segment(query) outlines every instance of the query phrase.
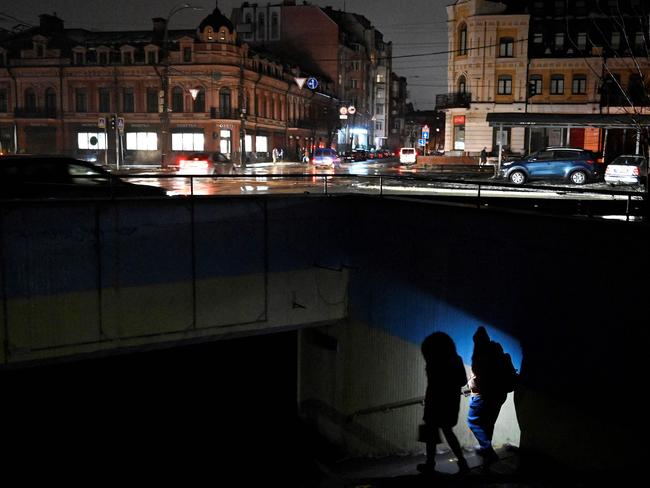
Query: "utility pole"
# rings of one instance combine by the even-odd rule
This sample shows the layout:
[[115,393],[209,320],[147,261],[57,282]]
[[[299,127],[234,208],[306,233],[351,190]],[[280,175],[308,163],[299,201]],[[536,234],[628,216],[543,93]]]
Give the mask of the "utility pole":
[[246,135],[246,129],[245,129],[247,110],[247,97],[245,91],[245,71],[244,66],[245,60],[243,48],[241,52],[240,67],[239,100],[238,100],[240,115],[240,167],[243,168],[246,166],[246,147],[245,143]]
[[196,11],[203,10],[202,7],[193,6],[187,3],[183,3],[175,6],[170,10],[165,20],[162,48],[162,58],[163,66],[161,98],[163,102],[159,106],[161,121],[161,165],[164,169],[168,164],[168,152],[170,148],[169,125],[170,127],[169,100],[169,87],[170,67],[169,48],[168,44],[169,40],[169,24],[173,16],[180,11],[187,9],[191,9]]

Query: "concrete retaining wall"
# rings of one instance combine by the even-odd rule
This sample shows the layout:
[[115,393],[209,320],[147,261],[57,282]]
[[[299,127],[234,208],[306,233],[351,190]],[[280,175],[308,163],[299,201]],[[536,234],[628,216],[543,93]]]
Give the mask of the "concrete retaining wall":
[[[306,410],[329,436],[357,455],[388,455],[420,450],[415,437],[421,411],[417,405],[348,419],[355,412],[424,395],[424,370],[418,347],[427,334],[440,329],[450,334],[466,364],[470,363],[473,331],[481,324],[510,352],[522,375],[522,383],[502,412],[497,425],[496,443],[511,442],[560,464],[577,468],[603,470],[634,466],[642,460],[645,442],[630,406],[644,362],[649,336],[645,309],[646,287],[635,280],[649,274],[648,227],[615,222],[566,219],[454,209],[406,201],[386,200],[360,201],[355,210],[351,249],[350,317],[345,323],[321,330],[336,339],[336,351],[303,334],[301,397]],[[463,443],[473,445],[462,410],[457,429]],[[625,263],[612,257],[625,255]]]

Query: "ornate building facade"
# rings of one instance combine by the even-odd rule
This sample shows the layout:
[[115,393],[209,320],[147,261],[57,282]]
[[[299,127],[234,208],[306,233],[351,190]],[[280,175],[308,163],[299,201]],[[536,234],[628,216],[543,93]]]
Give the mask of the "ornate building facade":
[[549,145],[569,145],[603,152],[607,160],[617,154],[647,150],[647,131],[650,85],[647,74],[650,70],[648,19],[648,3],[637,0],[532,0],[520,1],[458,0],[447,8],[449,23],[448,94],[437,96],[437,108],[446,110],[447,117],[445,150],[476,155],[484,147],[496,152],[500,146],[514,153],[527,153]]
[[283,55],[295,60],[300,60],[300,65],[315,74],[318,80],[332,85],[335,95],[341,102],[340,107],[354,107],[354,111],[343,120],[338,135],[338,146],[339,150],[378,148],[387,147],[390,123],[390,78],[392,70],[392,44],[384,40],[383,34],[374,27],[368,19],[361,15],[349,12],[292,0],[283,0],[282,2],[262,4],[243,2],[241,7],[234,9],[232,17],[242,38],[253,47],[261,47],[277,55]]
[[266,157],[273,147],[283,148],[288,156],[304,147],[330,145],[338,127],[338,103],[331,84],[323,83],[315,90],[300,88],[294,78],[306,70],[262,51],[254,51],[240,41],[232,23],[216,9],[194,30],[168,30],[168,19],[155,18],[152,31],[95,32],[64,28],[63,21],[54,15],[40,15],[40,26],[0,37],[0,152],[68,154],[108,164],[135,163],[171,163],[177,155],[192,152],[221,152],[238,161],[244,150],[247,158]]

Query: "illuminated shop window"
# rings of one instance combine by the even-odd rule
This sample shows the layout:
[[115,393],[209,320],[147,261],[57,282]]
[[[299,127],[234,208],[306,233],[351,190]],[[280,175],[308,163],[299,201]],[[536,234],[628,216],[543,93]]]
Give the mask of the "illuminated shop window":
[[128,132],[126,135],[126,150],[155,151],[158,149],[158,135],[154,132]]
[[172,150],[177,151],[204,151],[205,138],[203,133],[191,132],[172,133]]
[[106,140],[105,133],[101,132],[79,132],[77,135],[78,149],[87,150],[95,150],[97,149],[102,150],[106,149]]

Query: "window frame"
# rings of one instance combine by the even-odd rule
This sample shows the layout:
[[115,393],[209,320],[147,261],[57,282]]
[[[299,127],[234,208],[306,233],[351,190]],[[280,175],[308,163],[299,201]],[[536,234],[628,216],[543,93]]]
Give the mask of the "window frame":
[[554,74],[556,75],[551,75],[550,82],[550,89],[549,93],[552,95],[564,95],[565,86],[564,85],[565,80],[564,75]]
[[572,95],[585,95],[587,92],[587,75],[578,74],[573,76],[572,81]]
[[459,33],[458,44],[458,56],[464,56],[468,54],[468,30],[467,25],[468,24],[464,23],[459,26],[458,35]]
[[514,57],[514,38],[510,37],[503,37],[499,39],[499,57],[504,58],[509,58]]
[[512,95],[513,86],[513,79],[512,75],[506,74],[502,74],[497,77],[497,95],[508,96]]

